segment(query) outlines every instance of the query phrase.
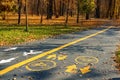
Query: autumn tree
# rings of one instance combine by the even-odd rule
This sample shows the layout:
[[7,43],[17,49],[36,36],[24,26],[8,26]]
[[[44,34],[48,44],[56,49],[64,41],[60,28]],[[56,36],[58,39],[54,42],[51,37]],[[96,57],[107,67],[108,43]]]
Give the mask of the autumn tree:
[[94,0],[81,0],[81,5],[82,3],[81,7],[81,11],[86,14],[86,19],[89,19],[90,17],[90,13],[94,11],[95,7],[95,3]]
[[15,12],[17,9],[17,5],[15,0],[1,0],[0,3],[0,14],[2,15],[2,19],[5,20],[6,18],[6,14],[8,14],[10,12]]

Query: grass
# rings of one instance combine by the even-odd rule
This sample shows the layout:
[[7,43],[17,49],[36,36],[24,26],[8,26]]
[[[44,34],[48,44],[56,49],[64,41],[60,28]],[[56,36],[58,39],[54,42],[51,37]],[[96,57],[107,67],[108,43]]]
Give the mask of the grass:
[[116,66],[120,71],[120,46],[116,52],[116,56],[115,61],[117,62]]
[[120,48],[116,53],[117,58],[117,62],[119,62],[120,64]]
[[64,34],[68,33],[75,32],[88,29],[93,27],[88,27],[72,26],[65,27],[63,26],[29,26],[29,32],[25,32],[25,30],[24,32],[25,26],[8,26],[10,27],[5,26],[1,26],[0,29],[0,46],[5,46],[19,44],[26,42],[28,42],[38,40],[45,39],[49,37],[52,37],[57,35]]

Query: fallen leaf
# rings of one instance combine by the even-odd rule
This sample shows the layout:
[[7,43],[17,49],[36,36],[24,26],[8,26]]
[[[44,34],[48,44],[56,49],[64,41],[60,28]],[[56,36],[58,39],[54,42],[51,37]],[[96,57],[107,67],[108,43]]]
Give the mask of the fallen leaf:
[[87,66],[83,68],[80,68],[81,73],[84,74],[85,74],[91,71],[90,68],[90,66]]
[[73,65],[65,67],[67,68],[65,72],[72,73],[77,73],[77,66],[76,65]]
[[58,60],[65,60],[67,57],[67,55],[59,55],[58,58]]
[[46,59],[51,59],[55,60],[57,56],[55,55],[57,54],[51,54],[53,55],[49,55]]

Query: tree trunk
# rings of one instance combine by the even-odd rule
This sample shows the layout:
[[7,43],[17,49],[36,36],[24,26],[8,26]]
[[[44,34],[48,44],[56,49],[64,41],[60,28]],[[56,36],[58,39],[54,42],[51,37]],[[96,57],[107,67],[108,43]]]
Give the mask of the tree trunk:
[[25,31],[28,32],[28,11],[27,0],[25,0],[25,10],[26,22],[26,27]]
[[59,3],[56,3],[56,0],[54,0],[54,14],[57,19],[59,16],[59,12],[58,7],[60,6],[56,5]]
[[119,5],[118,16],[118,20],[120,16],[120,7]]
[[110,7],[110,11],[109,16],[110,14],[110,19],[113,19],[114,12],[115,6],[115,0],[110,0],[111,5],[109,5]]
[[62,8],[63,4],[62,6],[62,1],[60,0],[60,10],[59,11],[61,17],[62,15]]
[[63,0],[60,0],[60,12],[59,12],[61,17],[62,16],[64,15],[65,8],[66,8],[64,3]]
[[48,0],[47,9],[47,19],[52,19],[53,13],[53,0]]
[[40,24],[41,23],[42,25],[43,19],[43,14],[41,14]]
[[79,0],[77,0],[77,23],[79,23],[79,19],[80,9],[80,4]]
[[2,20],[6,20],[6,14],[4,10],[4,14],[2,16]]
[[110,16],[111,4],[112,6],[112,1],[110,0],[108,3],[108,7],[107,14],[106,15],[108,19]]
[[68,22],[69,12],[69,4],[70,0],[68,0],[67,4],[67,8],[66,17],[65,24],[66,26]]
[[108,14],[110,19],[117,19],[119,15],[119,9],[120,5],[119,7],[120,1],[118,0],[110,0],[109,5],[109,14]]
[[89,13],[86,12],[86,20],[90,19],[89,18]]
[[119,14],[120,2],[119,0],[115,0],[115,6],[114,15],[114,19],[118,19],[119,18]]
[[97,0],[96,5],[97,5],[96,10],[95,16],[96,18],[100,18],[100,0]]
[[43,14],[44,2],[43,0],[40,0],[40,11],[41,15],[40,20],[40,24],[42,24],[43,20]]
[[73,17],[73,12],[74,11],[70,10],[70,16]]
[[39,17],[40,11],[40,0],[38,0],[37,5],[37,14]]
[[21,0],[18,0],[18,25],[20,25],[21,21],[21,14],[22,2]]

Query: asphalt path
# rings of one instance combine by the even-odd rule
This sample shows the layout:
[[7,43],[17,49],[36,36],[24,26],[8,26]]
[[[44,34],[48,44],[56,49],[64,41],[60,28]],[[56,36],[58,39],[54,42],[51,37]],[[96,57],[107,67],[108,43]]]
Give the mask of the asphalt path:
[[[84,31],[80,32],[71,33],[71,34],[62,35],[44,40],[40,41],[36,41],[31,43],[27,43],[22,45],[18,45],[11,47],[1,47],[0,50],[0,80],[111,80],[109,79],[116,80],[120,80],[120,75],[119,71],[115,68],[115,62],[114,62],[112,57],[114,57],[117,46],[120,42],[120,28],[114,28],[114,25],[111,29],[106,29],[110,26],[102,26],[104,27]],[[46,55],[44,54],[48,52]],[[17,66],[14,64],[18,64]]]

